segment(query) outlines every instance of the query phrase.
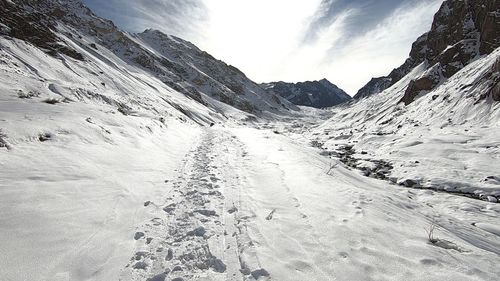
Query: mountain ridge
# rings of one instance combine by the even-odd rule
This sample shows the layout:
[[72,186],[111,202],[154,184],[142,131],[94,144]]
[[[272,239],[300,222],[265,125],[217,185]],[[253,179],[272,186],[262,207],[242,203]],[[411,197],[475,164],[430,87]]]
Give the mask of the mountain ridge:
[[[293,105],[282,99],[266,92],[239,70],[215,58],[187,41],[149,29],[141,33],[134,34],[122,31],[110,21],[97,16],[78,0],[64,1],[52,1],[44,0],[38,1],[22,0],[13,2],[2,0],[0,4],[3,12],[1,21],[3,34],[32,43],[54,57],[66,55],[81,61],[88,59],[78,49],[82,49],[99,59],[106,60],[105,56],[98,54],[101,50],[105,52],[110,51],[124,61],[141,68],[161,80],[169,87],[204,105],[218,111],[217,106],[211,100],[215,100],[227,104],[245,112],[258,115],[296,109]],[[162,50],[156,50],[150,45],[161,46]],[[157,42],[164,40],[163,45]]]
[[374,78],[357,92],[354,99],[361,99],[378,93],[394,85],[418,65],[425,62],[429,71],[426,75],[415,80],[409,88],[405,96],[401,101],[406,104],[411,103],[419,93],[431,90],[441,83],[452,76],[469,63],[481,56],[489,54],[500,45],[500,7],[497,0],[457,1],[448,0],[443,2],[439,10],[435,15],[430,31],[422,35],[414,42],[408,59],[400,67],[396,68],[387,76]]
[[272,94],[276,94],[296,105],[320,108],[325,108],[335,106],[350,101],[352,98],[344,91],[324,77],[323,79],[319,80],[291,83],[280,81],[276,82],[262,83],[261,86],[266,89],[266,91]]

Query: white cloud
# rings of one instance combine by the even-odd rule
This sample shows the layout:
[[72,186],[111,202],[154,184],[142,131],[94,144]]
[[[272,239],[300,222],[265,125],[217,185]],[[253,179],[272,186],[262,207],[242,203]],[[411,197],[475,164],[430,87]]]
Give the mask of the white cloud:
[[363,35],[347,39],[344,31],[347,23],[360,12],[355,9],[342,11],[331,25],[320,30],[315,41],[310,43],[303,43],[303,34],[307,29],[307,24],[313,16],[321,1],[295,1],[277,0],[273,1],[257,0],[252,1],[240,0],[204,0],[209,10],[209,24],[203,32],[208,40],[196,43],[217,57],[241,69],[251,78],[259,82],[282,80],[291,82],[327,78],[352,95],[372,77],[386,75],[394,68],[402,64],[408,55],[413,41],[420,35],[429,30],[433,15],[442,1],[422,1],[415,5],[405,5],[396,10],[387,18]]

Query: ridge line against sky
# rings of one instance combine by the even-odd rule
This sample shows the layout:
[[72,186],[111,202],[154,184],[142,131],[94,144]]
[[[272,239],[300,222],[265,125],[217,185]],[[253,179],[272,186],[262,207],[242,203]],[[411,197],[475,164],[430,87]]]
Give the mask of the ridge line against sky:
[[412,43],[422,34],[430,29],[433,17],[444,0],[106,0],[83,0],[96,14],[114,21],[120,28],[132,32],[140,32],[148,28],[154,28],[190,41],[217,58],[237,67],[249,77],[257,82],[279,81],[296,82],[326,78],[352,95],[373,77],[386,75],[394,68],[402,64],[408,56]]

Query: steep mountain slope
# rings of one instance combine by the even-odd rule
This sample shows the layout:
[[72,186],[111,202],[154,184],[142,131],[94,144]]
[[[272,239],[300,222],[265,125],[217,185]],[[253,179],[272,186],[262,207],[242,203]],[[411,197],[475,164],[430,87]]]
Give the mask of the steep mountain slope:
[[319,81],[310,81],[295,83],[275,82],[260,84],[271,94],[276,94],[296,105],[309,106],[309,107],[322,108],[330,107],[344,103],[352,99],[349,95],[326,79],[323,79]]
[[421,92],[430,91],[444,81],[452,76],[465,66],[482,55],[490,54],[494,50],[500,46],[500,3],[496,0],[460,1],[450,0],[444,2],[436,14],[430,31],[418,38],[412,47],[409,57],[403,65],[395,69],[386,77],[374,78],[355,95],[355,99],[363,98],[380,92],[395,84],[420,64],[425,63],[425,67],[428,71],[420,77],[416,77],[400,101],[406,104],[411,103]]
[[[237,70],[213,58],[183,40],[151,31],[140,34],[129,34],[121,31],[110,22],[96,16],[78,1],[70,0],[14,1],[0,0],[0,162],[2,166],[0,173],[0,255],[0,280],[117,280],[134,253],[135,245],[134,234],[141,223],[154,218],[144,206],[144,202],[168,193],[168,181],[179,176],[185,160],[193,154],[189,150],[197,144],[206,126],[252,121],[284,113],[295,106],[285,100],[267,93]],[[131,274],[131,278],[146,274],[138,269]]]
[[99,18],[77,0],[61,1],[14,1],[15,5],[9,1],[2,0],[2,17],[0,21],[4,34],[30,42],[53,56],[61,54],[83,61],[95,59],[106,61],[105,52],[110,52],[126,63],[142,69],[163,82],[167,86],[216,111],[220,111],[215,101],[219,101],[249,113],[260,115],[264,112],[280,112],[294,106],[278,97],[267,93],[238,70],[212,57],[186,41],[151,30],[135,35],[120,31],[112,22]]
[[[391,181],[401,185],[464,194],[471,197],[496,202],[500,200],[500,106],[499,92],[500,86],[500,53],[498,27],[499,13],[489,12],[485,14],[481,11],[493,11],[499,7],[495,1],[468,1],[450,0],[445,2],[437,14],[431,31],[414,44],[412,57],[393,73],[406,74],[390,87],[379,94],[370,96],[350,105],[333,109],[334,117],[313,131],[311,138],[351,167],[359,169],[367,176]],[[370,86],[376,88],[378,81],[374,79]],[[490,17],[496,17],[497,22],[491,22]]]

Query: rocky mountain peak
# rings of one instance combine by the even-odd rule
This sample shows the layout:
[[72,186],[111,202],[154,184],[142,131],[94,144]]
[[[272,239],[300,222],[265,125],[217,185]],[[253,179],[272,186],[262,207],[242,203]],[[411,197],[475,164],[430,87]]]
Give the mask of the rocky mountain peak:
[[446,0],[436,14],[430,31],[420,37],[413,43],[410,55],[403,65],[395,69],[387,76],[372,79],[369,83],[359,90],[355,97],[357,99],[369,96],[382,91],[393,85],[406,75],[417,66],[424,63],[429,70],[424,77],[419,78],[412,82],[405,95],[401,101],[408,105],[423,91],[429,91],[438,85],[444,80],[449,78],[478,57],[493,52],[500,44],[500,6],[497,0],[479,0],[475,1],[463,0]]
[[296,83],[278,82],[265,83],[261,85],[270,93],[276,94],[286,99],[294,104],[299,105],[320,108],[332,107],[351,100],[352,99],[347,93],[325,78],[315,81],[308,81]]

